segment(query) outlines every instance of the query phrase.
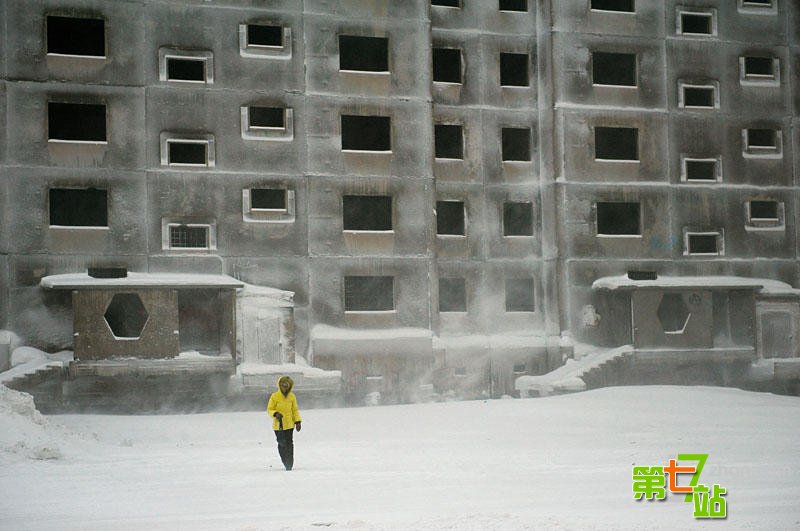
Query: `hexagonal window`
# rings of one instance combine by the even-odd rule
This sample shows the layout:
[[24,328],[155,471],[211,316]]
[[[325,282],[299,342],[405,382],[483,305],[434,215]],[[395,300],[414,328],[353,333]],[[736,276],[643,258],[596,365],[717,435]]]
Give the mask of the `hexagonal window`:
[[148,313],[138,295],[134,293],[119,293],[114,295],[104,315],[105,320],[115,337],[128,339],[140,337],[141,333],[147,322],[148,318]]
[[657,315],[660,322],[665,333],[682,334],[691,314],[683,299],[682,295],[677,293],[664,293],[657,310]]

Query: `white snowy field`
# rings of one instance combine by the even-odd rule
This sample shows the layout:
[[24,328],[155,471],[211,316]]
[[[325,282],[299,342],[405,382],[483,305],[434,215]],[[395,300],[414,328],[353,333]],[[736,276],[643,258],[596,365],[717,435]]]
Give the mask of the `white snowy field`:
[[[295,435],[296,470],[285,472],[280,464],[266,414],[258,412],[157,416],[68,415],[42,418],[28,409],[18,393],[4,391],[0,407],[0,529],[263,529],[376,528],[401,529],[535,529],[706,528],[799,529],[800,520],[800,398],[719,388],[654,386],[609,388],[571,395],[535,399],[457,402],[369,408],[304,410],[303,431]],[[663,503],[632,500],[632,465],[662,466],[679,453],[709,453],[709,458],[699,482],[727,487],[728,518],[724,521],[695,520],[691,504],[672,494]]]

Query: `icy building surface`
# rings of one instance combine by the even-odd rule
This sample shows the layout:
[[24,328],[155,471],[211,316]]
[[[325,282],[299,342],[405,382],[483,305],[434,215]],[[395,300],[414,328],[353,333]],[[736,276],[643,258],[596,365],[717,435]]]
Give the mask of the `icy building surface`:
[[[235,371],[243,387],[265,385],[284,364],[357,402],[367,395],[392,403],[438,394],[468,397],[514,394],[518,378],[548,374],[585,344],[609,348],[631,345],[634,353],[584,377],[597,383],[664,378],[663,362],[683,380],[735,383],[751,373],[751,364],[769,360],[774,374],[796,374],[800,321],[797,222],[800,8],[789,0],[646,2],[595,0],[448,1],[320,0],[259,2],[152,0],[7,0],[0,7],[7,29],[0,41],[0,216],[0,324],[43,350],[75,350],[73,373],[121,357],[137,359],[121,371],[137,371],[190,351],[214,359],[215,370]],[[80,286],[53,283],[61,274],[95,278]],[[192,278],[200,284],[185,283],[158,275]],[[185,370],[186,358],[166,372]]]

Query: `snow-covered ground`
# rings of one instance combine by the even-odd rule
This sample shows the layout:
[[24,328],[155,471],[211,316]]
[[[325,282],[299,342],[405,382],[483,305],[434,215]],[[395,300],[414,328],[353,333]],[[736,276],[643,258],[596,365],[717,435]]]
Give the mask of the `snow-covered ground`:
[[[39,416],[21,394],[3,389],[0,396],[0,529],[257,529],[308,528],[471,529],[704,528],[799,529],[800,520],[800,398],[719,388],[654,386],[603,389],[571,395],[532,399],[459,402],[368,408],[305,410],[302,433],[296,434],[296,469],[290,473],[282,470],[265,414],[259,412],[161,416]],[[679,453],[709,453],[700,483],[717,483],[728,489],[726,522],[695,520],[691,504],[672,494],[663,503],[632,500],[632,465],[662,466]]]

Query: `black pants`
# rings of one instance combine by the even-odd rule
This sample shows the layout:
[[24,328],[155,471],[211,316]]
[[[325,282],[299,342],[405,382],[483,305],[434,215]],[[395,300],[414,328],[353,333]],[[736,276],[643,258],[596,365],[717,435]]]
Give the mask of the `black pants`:
[[291,470],[293,466],[293,428],[277,431],[275,433],[278,445],[278,451],[286,470]]

